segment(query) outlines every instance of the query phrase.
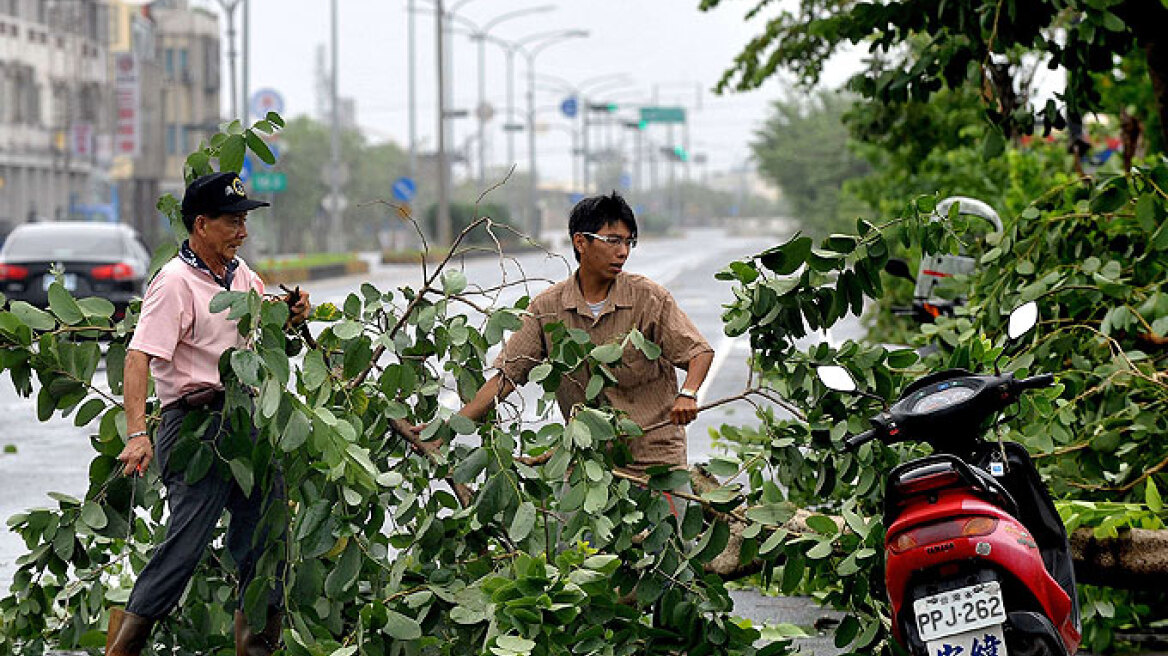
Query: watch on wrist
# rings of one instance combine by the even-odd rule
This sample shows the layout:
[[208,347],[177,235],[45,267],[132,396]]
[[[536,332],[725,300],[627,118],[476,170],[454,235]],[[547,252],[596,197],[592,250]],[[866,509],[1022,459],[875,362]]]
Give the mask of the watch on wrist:
[[678,397],[684,397],[692,399],[696,401],[697,399],[697,391],[692,389],[686,388],[682,388],[678,393]]

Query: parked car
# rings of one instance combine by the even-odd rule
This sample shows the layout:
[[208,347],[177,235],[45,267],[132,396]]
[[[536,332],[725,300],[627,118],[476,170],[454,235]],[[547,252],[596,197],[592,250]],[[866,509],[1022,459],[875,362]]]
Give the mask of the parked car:
[[150,265],[150,255],[133,228],[122,224],[69,221],[58,222],[28,223],[17,226],[8,236],[0,250],[0,291],[10,300],[22,300],[41,308],[48,306],[47,290],[55,278],[51,270],[55,267],[62,271],[62,284],[77,298],[93,296],[105,298],[113,303],[116,309],[115,318],[121,318],[131,299],[143,293]]

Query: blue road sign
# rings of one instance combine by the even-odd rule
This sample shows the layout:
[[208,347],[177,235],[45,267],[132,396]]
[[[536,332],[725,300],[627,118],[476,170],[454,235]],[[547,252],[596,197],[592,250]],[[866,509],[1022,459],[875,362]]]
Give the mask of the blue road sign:
[[578,112],[578,101],[575,95],[564,99],[561,104],[560,108],[562,113],[569,118],[575,118]]
[[569,202],[574,205],[578,203],[584,199],[584,194],[580,193],[570,193],[568,197],[569,197]]
[[630,189],[632,181],[631,176],[628,172],[622,172],[619,179],[619,184],[621,188],[626,189]]
[[395,199],[401,202],[410,202],[416,195],[416,184],[414,180],[408,177],[400,177],[392,184],[392,192]]
[[253,93],[251,100],[251,106],[252,112],[256,117],[263,118],[270,110],[280,114],[284,113],[284,101],[281,95],[273,89],[267,88],[262,88]]

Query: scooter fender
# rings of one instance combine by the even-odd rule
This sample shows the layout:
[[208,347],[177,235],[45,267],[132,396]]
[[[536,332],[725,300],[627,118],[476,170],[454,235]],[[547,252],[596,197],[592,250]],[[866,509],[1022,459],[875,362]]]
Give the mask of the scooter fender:
[[[911,528],[943,521],[961,521],[973,516],[986,516],[998,519],[997,527],[987,535],[956,538],[917,546],[898,554],[886,543],[886,583],[894,617],[899,618],[901,612],[913,612],[906,593],[915,573],[951,563],[983,562],[994,569],[1004,571],[1027,587],[1041,605],[1044,613],[1058,629],[1065,645],[1077,645],[1081,637],[1073,625],[1070,600],[1066,593],[1047,572],[1037,545],[1027,529],[1013,517],[995,505],[965,494],[943,493],[937,502],[910,507],[893,522],[887,533],[889,540]],[[899,632],[900,622],[893,622],[894,631]],[[1006,598],[1007,607],[1012,601]]]

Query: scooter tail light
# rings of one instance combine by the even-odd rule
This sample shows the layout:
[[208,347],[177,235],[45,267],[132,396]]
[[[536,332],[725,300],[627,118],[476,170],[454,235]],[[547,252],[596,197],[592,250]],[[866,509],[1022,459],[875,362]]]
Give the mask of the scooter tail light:
[[888,546],[894,553],[899,554],[915,548],[963,537],[975,537],[991,534],[997,527],[999,519],[983,516],[949,519],[920,526],[899,533],[889,541]]
[[0,280],[10,280],[14,281],[27,279],[28,274],[28,269],[25,267],[17,265],[5,264],[0,264]]

